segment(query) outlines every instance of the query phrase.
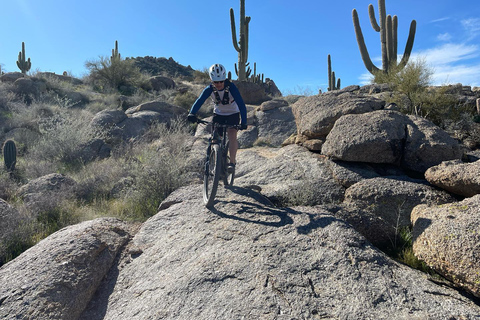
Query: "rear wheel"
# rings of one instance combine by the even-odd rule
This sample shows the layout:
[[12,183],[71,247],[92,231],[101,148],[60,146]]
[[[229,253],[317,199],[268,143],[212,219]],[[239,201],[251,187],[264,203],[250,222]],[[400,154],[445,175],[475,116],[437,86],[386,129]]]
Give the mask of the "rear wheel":
[[219,182],[220,178],[220,174],[222,169],[220,148],[218,144],[213,144],[211,148],[210,154],[208,160],[205,165],[204,180],[203,197],[206,207],[210,207],[213,205]]

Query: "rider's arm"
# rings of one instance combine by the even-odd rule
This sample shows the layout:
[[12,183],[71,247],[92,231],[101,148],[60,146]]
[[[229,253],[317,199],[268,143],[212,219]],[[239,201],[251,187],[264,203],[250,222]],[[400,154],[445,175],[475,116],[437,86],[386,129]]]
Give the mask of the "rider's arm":
[[238,89],[235,85],[236,84],[231,83],[230,86],[230,92],[232,95],[239,108],[241,116],[241,124],[247,125],[247,111],[246,106],[240,93]]
[[205,88],[201,94],[197,99],[192,106],[190,110],[190,114],[196,114],[201,107],[209,96],[210,97],[213,91],[211,87],[212,86],[209,86]]

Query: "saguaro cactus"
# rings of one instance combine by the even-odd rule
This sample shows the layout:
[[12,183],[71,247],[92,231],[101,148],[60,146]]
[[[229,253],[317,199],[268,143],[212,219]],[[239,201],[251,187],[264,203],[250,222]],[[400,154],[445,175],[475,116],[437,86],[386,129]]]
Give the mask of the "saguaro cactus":
[[337,84],[335,87],[336,78],[335,80],[335,72],[332,71],[331,62],[331,57],[332,56],[328,55],[328,91],[335,90],[339,90],[340,88],[341,81],[338,77]]
[[235,50],[238,52],[238,80],[243,81],[247,79],[246,70],[247,63],[248,57],[248,46],[249,28],[249,24],[251,17],[245,15],[245,0],[240,0],[240,40],[237,42],[236,30],[234,13],[233,8],[230,8],[230,15],[232,35],[232,39]]
[[398,71],[404,68],[407,63],[410,56],[414,41],[416,29],[416,21],[412,20],[408,37],[403,56],[400,62],[397,65],[397,40],[398,20],[397,16],[386,15],[385,0],[378,0],[379,12],[379,24],[377,23],[373,6],[371,3],[368,8],[371,25],[376,32],[380,32],[382,59],[382,69],[380,69],[373,64],[368,53],[360,25],[358,15],[356,9],[353,9],[352,14],[357,41],[363,61],[368,71],[373,74],[381,70],[386,73],[393,69]]
[[8,140],[4,143],[3,148],[3,153],[5,166],[8,171],[12,171],[15,169],[17,152],[15,142],[12,140]]
[[118,50],[118,41],[115,41],[115,47],[116,48],[112,49],[112,54],[111,58],[110,58],[112,62],[115,60],[120,60],[121,58],[121,56]]
[[24,75],[25,74],[30,70],[31,66],[31,61],[29,57],[27,61],[26,59],[25,50],[25,44],[26,43],[22,42],[22,50],[23,51],[19,52],[17,64],[18,67]]

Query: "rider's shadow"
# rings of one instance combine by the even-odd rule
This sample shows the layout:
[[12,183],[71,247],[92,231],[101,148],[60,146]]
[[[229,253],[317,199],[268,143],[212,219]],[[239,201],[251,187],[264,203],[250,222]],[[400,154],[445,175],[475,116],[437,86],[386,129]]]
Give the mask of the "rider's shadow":
[[[250,189],[233,186],[228,189],[247,198],[251,198],[256,201],[242,200],[244,201],[232,200],[227,202],[241,208],[234,213],[226,213],[214,207],[209,210],[220,217],[245,222],[274,227],[283,227],[294,223],[292,216],[306,214],[309,218],[308,224],[297,227],[297,232],[301,234],[308,234],[313,230],[319,228],[323,228],[335,221],[340,220],[329,214],[320,215],[297,211],[291,208],[282,208],[276,207],[268,199],[256,192]],[[221,200],[216,202],[221,202]]]

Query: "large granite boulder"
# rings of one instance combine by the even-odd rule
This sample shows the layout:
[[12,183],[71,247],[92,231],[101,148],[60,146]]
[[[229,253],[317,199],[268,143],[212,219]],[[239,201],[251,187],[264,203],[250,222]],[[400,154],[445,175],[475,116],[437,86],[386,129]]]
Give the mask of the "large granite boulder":
[[77,320],[114,264],[117,255],[130,238],[130,228],[125,223],[115,219],[105,218],[86,222],[63,229],[55,233],[28,250],[18,257],[0,268],[0,319],[50,319]]
[[325,138],[333,127],[337,119],[346,114],[361,114],[381,109],[385,106],[385,101],[364,95],[360,95],[350,92],[341,92],[337,93],[327,93],[314,96],[310,96],[303,99],[298,100],[292,107],[297,127],[297,133],[310,139]]
[[348,222],[376,246],[384,250],[396,249],[402,245],[401,233],[410,226],[411,211],[419,204],[443,204],[456,201],[453,197],[444,191],[438,190],[429,185],[423,180],[416,180],[403,176],[394,177],[379,177],[361,180],[347,189],[345,193],[345,200],[341,205],[341,209],[334,214]]
[[436,271],[452,281],[457,285],[480,297],[480,215],[480,194],[459,202],[438,206],[419,205],[412,212],[413,234],[413,249],[416,256],[425,262]]
[[275,208],[256,193],[239,187],[229,190],[221,189],[214,210],[204,208],[201,196],[201,184],[180,189],[166,199],[159,213],[144,224],[133,240],[130,251],[108,277],[80,319],[211,319],[429,319],[474,319],[480,312],[480,307],[452,289],[432,283],[422,274],[392,260],[376,249],[350,226],[319,207]]
[[429,168],[425,173],[425,178],[432,184],[455,194],[467,197],[471,197],[477,194],[480,194],[480,160],[472,163],[464,163],[459,160],[455,161],[446,161],[436,166]]
[[380,110],[373,112],[355,115],[351,114],[343,116],[336,121],[334,126],[328,135],[322,147],[322,154],[338,160],[372,163],[385,163],[399,165],[405,169],[418,172],[424,172],[430,167],[441,163],[446,160],[461,159],[464,151],[457,141],[452,138],[444,131],[429,121],[419,117],[407,116],[397,111],[385,110]]

